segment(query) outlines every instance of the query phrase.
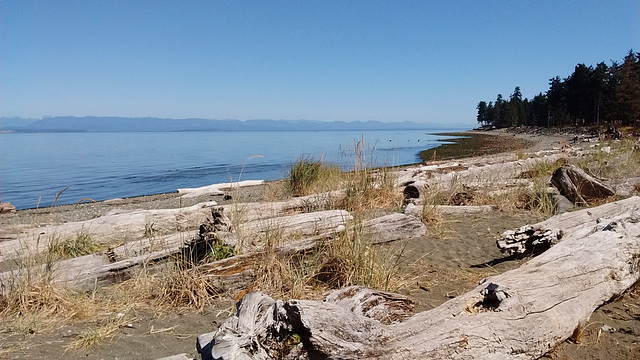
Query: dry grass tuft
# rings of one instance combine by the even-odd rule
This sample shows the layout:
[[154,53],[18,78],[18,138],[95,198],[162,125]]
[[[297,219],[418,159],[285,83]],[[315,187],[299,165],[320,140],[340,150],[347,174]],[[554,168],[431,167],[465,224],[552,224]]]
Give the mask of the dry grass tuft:
[[438,205],[468,206],[483,205],[489,205],[501,211],[512,211],[518,209],[522,209],[534,211],[542,217],[547,217],[553,214],[555,204],[552,196],[549,192],[549,182],[551,174],[557,167],[561,166],[562,162],[551,163],[540,161],[523,171],[511,181],[500,180],[492,178],[490,173],[484,179],[473,178],[470,185],[457,176],[453,175],[448,183],[437,184],[430,184],[424,189],[422,219],[427,224],[437,224],[442,221],[442,217],[437,210]]
[[177,269],[169,274],[155,279],[158,286],[158,293],[157,301],[160,305],[164,305],[172,307],[187,307],[202,311],[205,307],[214,303],[220,290],[211,283],[211,280],[206,277],[202,272],[195,268],[191,269]]
[[342,171],[337,165],[327,164],[322,161],[315,161],[303,156],[295,163],[291,166],[288,182],[289,190],[293,196],[301,196],[338,189],[341,187],[344,175]]
[[282,228],[268,227],[266,231],[262,232],[263,241],[265,246],[262,258],[256,272],[256,280],[253,286],[266,292],[273,294],[280,294],[285,293],[290,289],[291,271],[289,264],[289,259],[284,257],[278,249],[284,240],[283,235]]
[[92,254],[103,249],[102,245],[95,241],[93,235],[83,228],[83,229],[77,232],[74,238],[63,241],[56,239],[49,244],[48,252],[56,259],[61,259],[72,258]]
[[[634,149],[634,141],[628,137],[620,141],[610,141],[602,144],[599,150],[589,156],[581,158],[574,164],[597,178],[604,179],[619,180],[640,175],[640,151]],[[605,151],[606,147],[610,150]]]
[[331,288],[336,288],[353,285],[358,285],[387,290],[394,289],[397,284],[398,261],[400,257],[381,251],[380,247],[370,243],[369,238],[363,235],[362,222],[357,220],[347,225],[344,232],[338,234],[331,244],[323,250],[323,258],[315,279],[325,284]]
[[114,336],[117,330],[126,326],[132,320],[130,316],[127,315],[130,310],[124,311],[126,312],[114,314],[111,316],[97,320],[95,325],[82,332],[70,343],[65,348],[74,350],[81,349],[88,349],[100,344]]
[[186,308],[201,312],[206,307],[215,303],[221,291],[203,271],[197,268],[191,267],[192,264],[186,262],[180,257],[176,257],[173,262],[160,269],[154,269],[153,274],[146,268],[142,269],[128,280],[110,287],[110,292],[117,301],[135,305],[135,307],[141,307],[151,306],[155,309],[165,309]]
[[76,292],[69,289],[60,284],[52,283],[46,275],[36,274],[31,273],[20,278],[16,277],[5,295],[0,297],[0,316],[3,320],[1,328],[3,332],[14,333],[27,333],[32,334],[46,330],[59,323],[74,320],[90,318],[96,316],[97,309],[89,294]]

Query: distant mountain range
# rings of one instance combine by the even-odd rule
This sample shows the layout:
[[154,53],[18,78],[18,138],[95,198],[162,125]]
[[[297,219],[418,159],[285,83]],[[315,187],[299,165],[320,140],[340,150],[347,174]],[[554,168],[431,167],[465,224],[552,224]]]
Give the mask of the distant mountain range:
[[230,131],[253,130],[263,131],[276,130],[377,130],[424,129],[451,129],[451,125],[446,127],[409,122],[400,122],[358,121],[348,122],[338,121],[328,122],[308,120],[281,120],[261,119],[241,121],[237,120],[222,120],[193,118],[183,119],[153,118],[97,117],[77,117],[63,116],[61,117],[49,117],[38,120],[18,118],[0,118],[0,131],[27,132],[149,132],[196,131]]

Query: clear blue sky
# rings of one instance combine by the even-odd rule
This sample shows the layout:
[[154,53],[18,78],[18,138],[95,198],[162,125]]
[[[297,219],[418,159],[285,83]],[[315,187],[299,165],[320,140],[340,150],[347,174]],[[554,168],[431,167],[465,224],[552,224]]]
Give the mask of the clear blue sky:
[[499,92],[508,96],[518,84],[526,98],[547,90],[549,77],[570,75],[577,62],[589,65],[621,59],[629,50],[640,51],[640,1],[348,1],[159,1],[134,1],[0,0],[0,116],[38,118],[45,116],[103,116],[240,119],[272,118],[279,119],[412,121],[424,123],[475,124],[475,107],[480,100],[493,100]]

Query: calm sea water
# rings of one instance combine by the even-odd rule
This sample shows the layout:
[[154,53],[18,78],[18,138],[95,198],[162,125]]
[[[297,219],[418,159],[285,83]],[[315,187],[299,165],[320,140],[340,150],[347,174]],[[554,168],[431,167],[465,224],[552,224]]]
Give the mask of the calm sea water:
[[57,204],[73,204],[84,198],[99,200],[172,192],[180,188],[205,186],[215,183],[244,180],[272,180],[285,178],[291,165],[302,156],[340,164],[347,171],[353,164],[353,144],[364,139],[368,166],[403,165],[419,162],[418,152],[439,145],[439,141],[448,137],[432,135],[430,130],[378,131],[286,131],[116,133],[22,133],[0,134],[0,200],[10,202],[19,209],[50,206],[58,192],[67,188],[59,197]]

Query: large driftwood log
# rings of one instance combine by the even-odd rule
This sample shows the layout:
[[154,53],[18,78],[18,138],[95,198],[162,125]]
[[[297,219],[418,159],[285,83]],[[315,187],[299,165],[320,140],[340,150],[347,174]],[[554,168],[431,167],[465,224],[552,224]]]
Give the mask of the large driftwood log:
[[[262,249],[260,248],[255,251],[199,266],[198,269],[215,282],[217,287],[231,291],[245,288],[252,282],[254,273],[250,272],[258,265],[263,255]],[[394,213],[363,222],[362,229],[363,238],[374,245],[387,242],[424,236],[427,228],[416,218],[400,214]],[[298,253],[304,253],[316,249],[334,239],[336,232],[332,231],[323,234],[307,237],[303,239],[283,243],[277,248],[277,252],[285,257]]]
[[[414,304],[413,300],[401,295],[360,286],[353,286],[334,291],[326,297],[325,302],[347,310],[351,313],[387,324],[398,322],[412,315]],[[218,337],[215,347],[212,341],[218,332],[213,332],[200,335],[197,339],[196,348],[201,355],[203,360],[220,359],[216,352],[225,351],[227,346],[234,347],[239,342],[250,344],[254,340],[251,333],[243,334],[239,337],[226,339]],[[264,305],[269,306],[274,305],[274,300],[263,294],[257,292],[253,292],[248,294],[239,305],[240,308],[245,304],[258,304],[257,309]],[[273,358],[281,357],[286,350],[283,343],[278,344],[271,342]],[[235,325],[242,327],[250,327],[256,324],[251,324],[252,317],[243,316]],[[303,351],[294,353],[290,352],[286,358],[295,359],[306,358],[303,349],[299,349]],[[256,308],[252,307],[249,313]],[[229,321],[223,325],[228,325]]]
[[[89,291],[98,286],[102,286],[128,279],[141,265],[157,263],[170,258],[190,245],[194,236],[182,234],[174,234],[160,239],[146,239],[112,248],[108,251],[56,262],[49,276],[56,282],[63,282],[73,288]],[[254,279],[253,269],[256,268],[262,256],[264,244],[257,244],[250,252],[199,266],[198,269],[213,282],[216,287],[222,290],[237,290],[247,287]],[[426,229],[420,221],[412,217],[394,213],[367,221],[363,225],[362,231],[370,242],[375,244],[402,239],[407,239],[424,235]],[[314,221],[308,223],[309,230],[301,232],[307,234],[298,240],[285,241],[276,250],[284,255],[310,251],[334,237],[338,229],[350,215],[341,213],[341,221],[330,226],[319,225],[317,221],[325,212],[315,213]],[[20,269],[0,273],[0,295],[10,290],[13,283],[21,278],[21,272],[27,269]],[[32,274],[45,272],[45,265],[27,270]],[[228,230],[227,219],[219,230]],[[290,225],[301,225],[294,218]],[[320,228],[325,229],[319,234],[315,233]],[[304,213],[299,216],[308,219]],[[287,226],[285,221],[279,225]]]
[[[101,243],[111,243],[126,239],[130,242],[137,242],[148,243],[147,239],[151,237],[159,238],[158,234],[169,236],[175,232],[183,232],[196,229],[205,219],[210,212],[210,208],[218,204],[214,201],[210,201],[183,208],[150,210],[113,211],[99,218],[83,221],[25,229],[18,231],[2,230],[1,236],[8,240],[0,242],[0,264],[7,260],[20,257],[27,253],[35,254],[46,250],[51,242],[71,239],[79,233],[85,232]],[[274,202],[236,203],[222,206],[226,214],[236,224],[281,216],[298,214],[302,212],[313,212],[325,209],[330,204],[344,197],[344,190],[334,191]]]
[[628,199],[614,202],[582,211],[564,213],[550,218],[542,222],[532,225],[526,225],[516,230],[508,230],[503,233],[501,238],[496,241],[497,246],[502,252],[512,256],[523,256],[540,253],[557,243],[566,232],[586,236],[591,228],[585,228],[584,223],[603,223],[603,219],[607,219],[628,216],[637,211],[640,206],[640,198],[636,196]]
[[562,195],[566,197],[575,204],[587,204],[592,200],[605,198],[614,195],[614,191],[595,178],[591,176],[579,168],[573,165],[565,165],[555,170],[551,178],[551,183],[559,190]]
[[[585,325],[592,312],[600,305],[623,292],[640,278],[640,224],[639,197],[617,203],[624,211],[608,211],[607,221],[588,221],[565,236],[557,245],[514,270],[483,280],[477,288],[432,310],[418,314],[400,323],[386,325],[335,303],[299,300],[276,301],[261,293],[250,293],[239,302],[237,315],[225,322],[208,343],[199,346],[204,359],[269,359],[280,357],[289,350],[283,344],[298,336],[299,344],[284,358],[382,359],[536,359],[572,335],[577,328]],[[597,208],[579,211],[589,219],[591,211],[598,212]]]
[[214,201],[197,204],[190,207],[171,209],[147,210],[139,210],[116,212],[94,219],[83,221],[27,229],[24,233],[16,234],[16,239],[0,243],[0,263],[13,258],[21,257],[26,254],[34,254],[46,251],[52,242],[60,242],[71,239],[81,233],[89,234],[95,240],[102,243],[112,243],[126,238],[130,240],[144,239],[159,234],[168,234],[174,232],[182,232],[197,228],[206,218],[210,211],[210,207],[217,205]]
[[270,233],[277,233],[277,235],[284,238],[292,236],[304,237],[333,231],[340,226],[344,226],[346,222],[352,219],[351,215],[345,210],[327,210],[315,212],[251,221],[246,223],[240,224],[236,232],[239,234],[238,239],[245,239],[240,243],[229,243],[244,252],[263,246],[264,237],[259,234]]

